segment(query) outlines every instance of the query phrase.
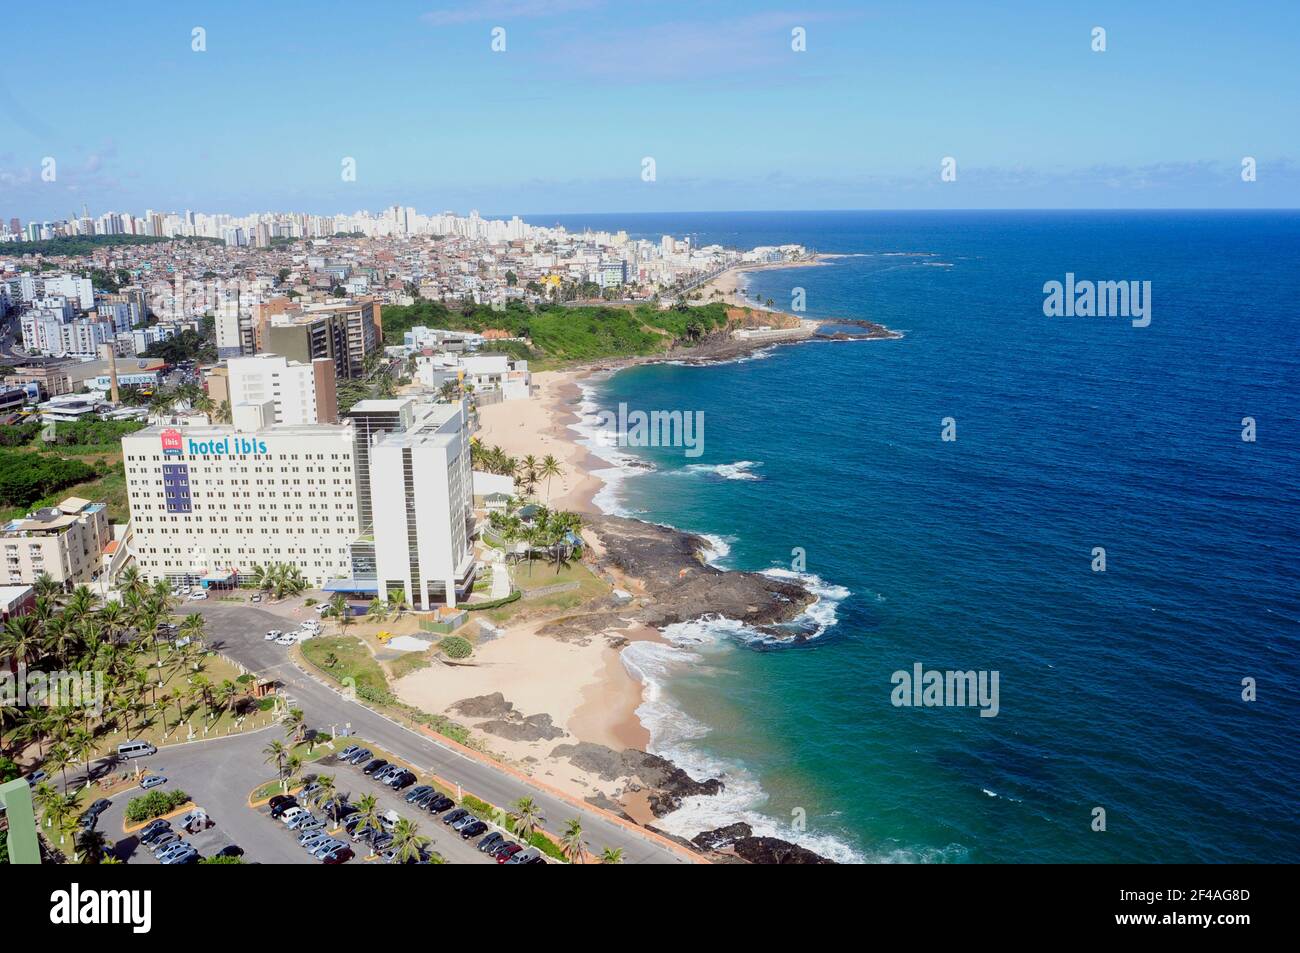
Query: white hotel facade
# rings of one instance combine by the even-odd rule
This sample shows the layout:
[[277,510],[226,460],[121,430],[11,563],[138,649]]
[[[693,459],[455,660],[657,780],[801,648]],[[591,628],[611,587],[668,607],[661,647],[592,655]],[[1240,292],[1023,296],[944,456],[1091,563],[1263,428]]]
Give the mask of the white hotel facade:
[[428,405],[401,399],[363,402],[353,408],[345,424],[277,425],[244,432],[230,426],[154,426],[122,438],[136,562],[147,579],[217,586],[234,584],[256,564],[288,563],[297,566],[312,585],[370,599],[400,588],[411,608],[430,609],[466,599],[473,583],[472,526],[472,478],[464,412],[459,404]]

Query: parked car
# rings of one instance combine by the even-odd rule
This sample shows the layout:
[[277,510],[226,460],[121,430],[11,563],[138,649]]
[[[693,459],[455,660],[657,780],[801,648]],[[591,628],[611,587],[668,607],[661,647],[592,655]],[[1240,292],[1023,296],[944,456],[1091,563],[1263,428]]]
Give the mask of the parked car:
[[267,632],[264,637],[264,641],[275,641],[283,635],[283,631],[274,629]]
[[188,849],[192,849],[192,845],[182,839],[178,839],[169,843],[154,851],[156,857],[160,862],[164,862],[170,856],[183,852]]
[[189,599],[192,601],[199,601],[206,600],[208,596],[207,592],[202,590],[197,590],[189,594]]
[[29,787],[34,787],[47,779],[48,775],[44,770],[38,770],[27,775],[26,778]]
[[344,848],[347,846],[343,842],[331,839],[324,842],[313,849],[310,854],[318,859],[322,858],[327,854],[332,852],[340,848]]
[[294,798],[286,796],[286,800],[280,802],[272,807],[270,814],[272,818],[279,819],[289,810],[299,807],[298,802]]
[[341,864],[352,858],[354,855],[353,851],[346,845],[342,845],[319,857],[322,863],[327,864]]
[[300,838],[299,843],[306,851],[310,852],[324,841],[333,841],[334,839],[327,833],[319,830],[308,833]]
[[201,809],[193,809],[180,817],[177,822],[178,826],[185,829],[188,829],[197,822],[202,823],[206,826],[211,823],[206,813]]
[[236,845],[232,844],[223,848],[214,855],[216,857],[241,857],[244,853],[243,849]]
[[165,776],[149,774],[142,777],[139,783],[139,787],[144,790],[148,790],[166,783],[167,779]]
[[146,846],[152,852],[156,854],[159,850],[180,840],[180,836],[173,831],[167,830],[149,841]]
[[404,800],[408,803],[416,803],[419,798],[427,793],[431,793],[435,790],[429,785],[420,785],[413,788],[405,795]]
[[117,748],[117,754],[120,759],[127,760],[137,757],[149,756],[157,753],[157,748],[152,744],[138,740],[133,740],[119,744]]
[[529,849],[517,852],[503,862],[508,865],[519,865],[537,862],[545,863],[540,857],[540,853],[534,849]]
[[363,775],[372,775],[386,766],[390,763],[385,759],[379,759],[377,758],[370,761],[363,769]]
[[349,760],[351,756],[361,750],[360,746],[353,744],[351,744],[338,753],[337,758],[340,761],[345,761]]
[[457,808],[444,815],[441,822],[450,825],[470,815],[468,811],[462,808]]
[[524,849],[522,845],[511,842],[497,849],[492,855],[495,857],[498,864],[505,864],[510,858]]
[[252,603],[259,603],[262,601],[262,597],[261,593],[256,593],[251,596],[250,601]]
[[454,807],[455,801],[446,795],[439,794],[428,802],[425,806],[428,811],[433,814],[437,814],[450,808]]
[[461,837],[467,840],[478,836],[487,830],[487,826],[483,821],[475,819],[471,824],[467,825],[460,830]]
[[373,753],[368,748],[362,748],[347,759],[350,764],[357,765],[367,761],[373,757]]
[[279,820],[287,826],[292,823],[295,818],[310,814],[307,810],[295,804],[286,808],[280,815]]
[[399,791],[413,784],[417,776],[408,770],[403,769],[386,782],[393,789]]
[[374,852],[381,853],[390,847],[394,840],[393,835],[386,833],[382,833],[373,839],[371,842]]
[[142,840],[155,835],[165,830],[170,829],[171,825],[170,820],[159,818],[148,823],[138,834],[138,838]]
[[506,842],[505,836],[496,830],[487,834],[476,846],[479,851],[487,854],[497,849]]
[[297,639],[291,635],[284,635],[274,639],[274,644],[285,646],[290,646],[296,643]]
[[378,782],[384,781],[394,773],[400,769],[400,767],[390,763],[374,771],[372,775],[372,779]]
[[314,823],[318,823],[319,819],[309,811],[306,811],[293,817],[286,825],[291,830],[296,831],[300,830],[305,826]]

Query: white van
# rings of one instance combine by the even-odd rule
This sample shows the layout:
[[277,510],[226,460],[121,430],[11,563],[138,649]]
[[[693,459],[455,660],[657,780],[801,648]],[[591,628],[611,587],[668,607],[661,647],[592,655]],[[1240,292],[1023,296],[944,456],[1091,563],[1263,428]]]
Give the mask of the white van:
[[119,744],[117,751],[119,757],[125,759],[129,759],[142,756],[149,756],[157,753],[157,748],[153,745],[149,743],[136,740]]

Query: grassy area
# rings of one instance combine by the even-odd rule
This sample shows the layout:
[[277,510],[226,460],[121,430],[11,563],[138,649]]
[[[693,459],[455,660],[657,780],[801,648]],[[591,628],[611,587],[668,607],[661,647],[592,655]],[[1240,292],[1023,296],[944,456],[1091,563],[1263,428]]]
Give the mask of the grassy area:
[[[162,688],[152,688],[146,699],[169,699],[164,714],[149,717],[142,727],[140,718],[132,717],[129,728],[96,737],[97,750],[101,756],[115,752],[118,744],[130,740],[143,740],[159,746],[185,739],[188,729],[176,727],[182,719],[194,728],[196,735],[202,736],[203,728],[208,727],[208,737],[224,734],[237,726],[238,717],[233,710],[224,709],[212,720],[213,711],[195,694],[197,676],[203,677],[215,692],[226,679],[235,683],[242,689],[247,685],[236,681],[240,674],[239,669],[219,656],[209,655],[202,657],[199,672],[182,666],[165,649],[162,655]],[[152,654],[146,654],[139,659],[140,666],[149,665],[148,671],[151,677],[157,677],[158,670]],[[248,718],[260,725],[267,715],[255,712]],[[182,693],[190,697],[183,706],[177,704]],[[170,733],[164,738],[164,721]]]
[[498,311],[485,304],[450,308],[440,302],[420,300],[411,305],[385,308],[383,316],[385,343],[401,344],[403,332],[415,325],[480,332],[494,328],[532,341],[532,349],[518,345],[508,348],[514,357],[526,357],[534,370],[564,362],[660,353],[675,343],[684,343],[727,325],[726,307],[717,303],[687,308],[662,310],[654,306],[577,306],[543,305],[533,310],[517,301]]
[[359,638],[351,635],[318,636],[300,644],[303,656],[316,667],[341,684],[351,684],[362,698],[373,701],[389,692],[387,677],[382,667]]
[[[484,615],[494,624],[503,624],[523,612],[534,614],[540,611],[562,612],[573,609],[591,600],[607,595],[612,587],[593,573],[584,563],[577,561],[561,567],[557,574],[553,564],[534,559],[530,574],[527,562],[521,562],[512,567],[511,575],[515,586],[525,592],[525,598],[496,609],[485,610],[479,615]],[[578,583],[578,588],[530,599],[526,597],[529,592],[567,583]]]
[[[300,644],[304,660],[339,683],[352,685],[361,699],[417,724],[423,725],[461,744],[477,747],[468,728],[440,715],[434,715],[400,701],[390,690],[385,669],[372,655],[360,638],[349,635],[316,637]],[[400,662],[401,671],[405,673],[420,667],[416,662]],[[391,669],[399,662],[389,663]]]
[[0,510],[0,519],[7,520],[22,517],[38,508],[54,506],[63,500],[74,496],[92,501],[106,503],[109,521],[116,523],[125,523],[129,517],[126,477],[120,452],[103,452],[103,448],[98,448],[98,452],[77,459],[89,464],[101,465],[102,474],[92,479],[57,490],[26,506],[11,506]]

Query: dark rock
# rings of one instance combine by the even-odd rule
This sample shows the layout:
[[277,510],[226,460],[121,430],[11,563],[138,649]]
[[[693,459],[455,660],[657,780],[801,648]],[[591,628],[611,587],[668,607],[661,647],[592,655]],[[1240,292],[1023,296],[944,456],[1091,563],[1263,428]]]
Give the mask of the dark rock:
[[752,829],[747,823],[738,822],[727,826],[709,831],[702,832],[694,837],[691,842],[698,848],[708,851],[716,851],[729,846],[737,840],[754,836]]
[[579,742],[574,744],[559,745],[551,751],[552,757],[566,758],[576,767],[594,774],[606,781],[628,778],[639,782],[649,791],[648,804],[653,814],[659,818],[680,807],[682,798],[699,795],[716,795],[723,790],[724,784],[715,778],[698,781],[667,759],[635,749],[626,749],[620,752],[595,743]]
[[479,730],[510,740],[519,741],[530,741],[551,740],[566,735],[564,731],[553,724],[551,717],[546,714],[537,714],[521,718],[516,712],[513,717],[488,721],[478,725]]
[[810,850],[777,838],[751,836],[737,840],[730,846],[736,855],[753,864],[834,864],[835,861],[823,857]]
[[468,717],[479,718],[495,717],[500,718],[514,713],[514,705],[506,700],[500,691],[485,695],[463,699],[450,706],[452,710]]

